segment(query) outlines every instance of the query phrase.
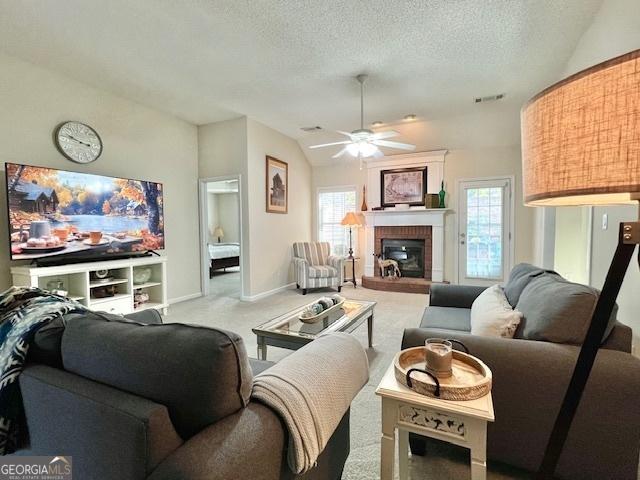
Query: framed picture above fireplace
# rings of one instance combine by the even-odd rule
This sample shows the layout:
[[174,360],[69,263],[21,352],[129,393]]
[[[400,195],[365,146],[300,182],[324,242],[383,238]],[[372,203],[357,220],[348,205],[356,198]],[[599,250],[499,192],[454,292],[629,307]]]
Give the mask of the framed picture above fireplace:
[[427,167],[413,167],[400,169],[382,170],[380,173],[381,191],[381,207],[392,207],[399,204],[406,204],[412,206],[420,206],[424,205],[424,199],[427,192]]

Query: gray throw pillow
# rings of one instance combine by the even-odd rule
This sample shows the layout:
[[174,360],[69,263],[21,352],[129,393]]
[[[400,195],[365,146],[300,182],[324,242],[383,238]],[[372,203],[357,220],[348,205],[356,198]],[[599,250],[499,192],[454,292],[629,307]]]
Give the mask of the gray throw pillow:
[[503,289],[506,297],[512,307],[515,307],[518,303],[521,294],[531,280],[533,278],[544,273],[544,270],[540,268],[527,263],[520,263],[511,270],[509,278]]
[[[514,338],[579,345],[583,343],[599,294],[598,290],[588,286],[570,282],[553,273],[542,273],[531,280],[521,293],[517,306],[524,316]],[[607,338],[613,326],[616,311],[610,318],[603,340]]]

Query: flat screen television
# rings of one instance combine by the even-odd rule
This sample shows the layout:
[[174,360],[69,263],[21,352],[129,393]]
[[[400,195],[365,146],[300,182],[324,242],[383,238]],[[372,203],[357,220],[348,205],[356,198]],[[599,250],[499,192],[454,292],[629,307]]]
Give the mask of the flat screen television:
[[11,251],[11,260],[37,260],[41,263],[62,263],[74,261],[86,261],[137,255],[165,248],[162,183],[104,176],[5,162],[7,200]]

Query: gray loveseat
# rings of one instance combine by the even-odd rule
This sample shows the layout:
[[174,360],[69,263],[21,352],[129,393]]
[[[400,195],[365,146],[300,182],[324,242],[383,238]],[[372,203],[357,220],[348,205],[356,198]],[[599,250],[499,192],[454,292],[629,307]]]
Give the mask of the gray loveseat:
[[[459,285],[434,285],[419,328],[405,330],[401,348],[423,345],[425,340],[432,337],[451,338],[461,341],[492,369],[494,382],[492,391],[496,421],[488,427],[487,455],[490,460],[499,461],[530,471],[537,471],[576,361],[580,346],[519,338],[527,328],[527,313],[514,339],[475,336],[470,334],[470,309],[473,301],[485,288]],[[617,322],[611,322],[610,331],[601,348],[574,421],[556,473],[559,479],[602,479],[637,480],[640,445],[640,360],[631,355],[631,329]],[[515,286],[519,295],[538,274],[555,275],[528,265],[519,265],[520,272],[527,270],[525,275],[515,275],[515,269],[504,290]],[[422,436],[410,435],[412,453],[421,455],[429,445]],[[539,298],[537,302],[528,302],[543,309],[550,298]],[[526,292],[535,294],[534,285]],[[575,318],[568,318],[567,323],[575,322]]]
[[[28,430],[28,441],[18,455],[72,455],[74,478],[110,480],[220,480],[339,479],[349,451],[349,411],[344,417],[312,470],[300,476],[293,474],[286,463],[287,432],[280,418],[269,408],[250,399],[253,374],[270,367],[271,363],[248,359],[241,337],[236,334],[220,330],[180,324],[161,324],[161,317],[153,310],[128,320],[106,314],[68,315],[63,328],[62,321],[54,322],[40,331],[29,355],[29,362],[19,379]],[[291,355],[305,355],[302,350]]]

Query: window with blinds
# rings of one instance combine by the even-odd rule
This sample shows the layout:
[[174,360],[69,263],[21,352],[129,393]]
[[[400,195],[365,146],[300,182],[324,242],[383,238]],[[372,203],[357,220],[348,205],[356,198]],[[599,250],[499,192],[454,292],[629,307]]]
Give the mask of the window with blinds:
[[[330,242],[331,248],[331,254],[338,255],[347,256],[349,248],[349,232],[348,227],[341,226],[341,222],[348,211],[356,211],[356,192],[355,188],[337,188],[333,189],[321,190],[318,195],[318,240]],[[352,229],[353,237],[353,245],[357,246],[357,228]]]

